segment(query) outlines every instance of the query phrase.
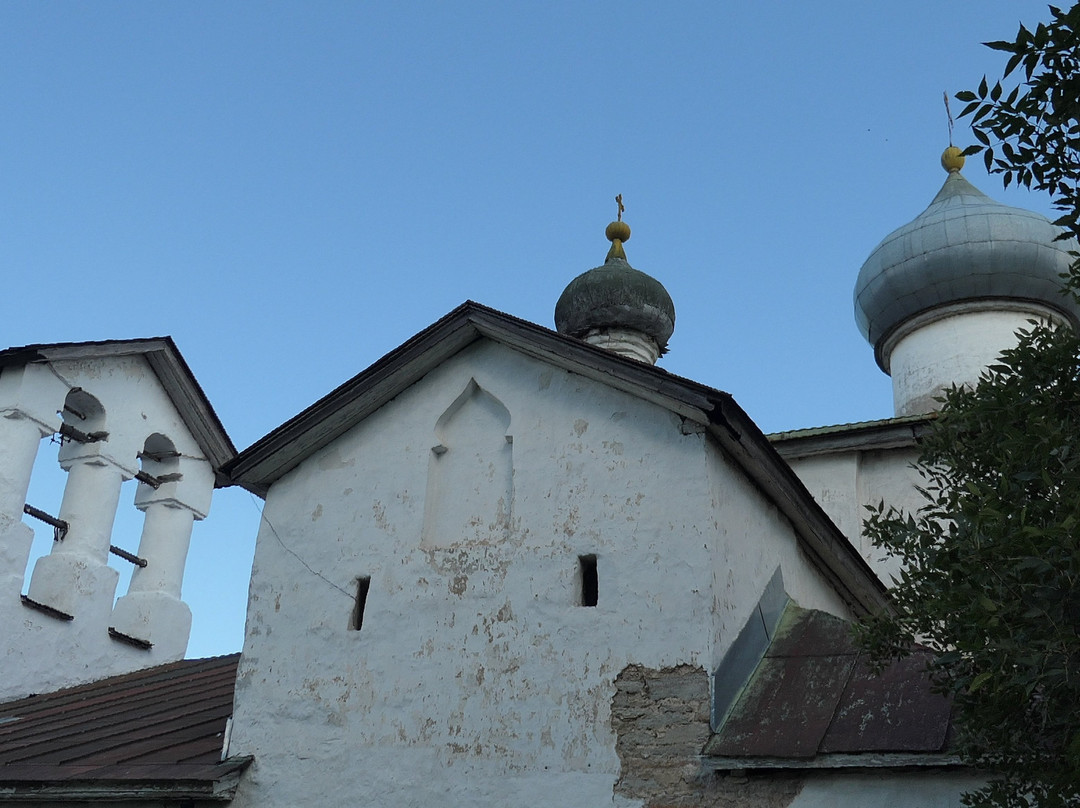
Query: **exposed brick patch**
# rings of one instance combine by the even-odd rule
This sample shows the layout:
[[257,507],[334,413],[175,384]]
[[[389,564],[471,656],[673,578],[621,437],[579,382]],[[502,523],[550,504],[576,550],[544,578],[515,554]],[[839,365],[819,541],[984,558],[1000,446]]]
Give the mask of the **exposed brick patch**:
[[656,670],[630,664],[616,679],[611,711],[621,769],[615,792],[625,797],[642,800],[647,808],[785,808],[802,787],[802,777],[776,774],[746,778],[715,774],[702,774],[700,753],[710,734],[709,716],[710,712],[708,676],[703,669],[685,665]]

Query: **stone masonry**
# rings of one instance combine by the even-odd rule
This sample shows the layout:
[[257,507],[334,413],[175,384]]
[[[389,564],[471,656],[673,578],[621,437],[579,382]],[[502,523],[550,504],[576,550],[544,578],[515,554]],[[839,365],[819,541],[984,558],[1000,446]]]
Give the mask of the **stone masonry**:
[[641,800],[647,808],[705,808],[752,805],[756,808],[781,808],[790,804],[802,785],[802,777],[786,776],[759,779],[738,775],[704,772],[701,765],[701,750],[710,736],[708,675],[703,669],[687,665],[657,670],[631,664],[616,677],[611,714],[622,775],[616,785],[616,793],[627,798]]

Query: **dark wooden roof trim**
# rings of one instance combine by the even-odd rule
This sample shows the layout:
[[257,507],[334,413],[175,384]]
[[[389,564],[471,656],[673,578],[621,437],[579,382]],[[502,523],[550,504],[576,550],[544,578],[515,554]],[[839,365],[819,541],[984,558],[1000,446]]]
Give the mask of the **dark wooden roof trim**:
[[708,406],[708,396],[690,391],[691,382],[651,367],[470,301],[462,305],[251,445],[225,466],[225,470],[235,483],[263,497],[270,485],[315,451],[329,444],[424,376],[435,367],[484,336],[564,369],[602,380],[605,384],[660,403],[676,412],[704,420],[700,408]]
[[927,432],[936,414],[909,416],[830,427],[776,433],[766,436],[783,458],[801,458],[847,451],[882,450],[915,446],[919,438]]
[[750,479],[790,522],[800,540],[800,546],[811,562],[830,582],[857,616],[891,608],[887,589],[863,557],[824,511],[788,464],[783,461],[767,438],[728,393],[715,391],[714,407],[710,411],[710,433],[731,457],[736,460]]
[[877,769],[970,768],[959,756],[950,754],[890,753],[859,753],[855,754],[829,754],[808,758],[732,757],[722,758],[703,756],[700,762],[704,771],[716,771],[785,770]]
[[215,765],[157,765],[149,764],[122,766],[45,766],[29,764],[3,766],[0,784],[0,802],[55,804],[59,802],[113,803],[120,801],[187,799],[227,802],[233,798],[243,772],[253,761],[253,756],[236,756]]

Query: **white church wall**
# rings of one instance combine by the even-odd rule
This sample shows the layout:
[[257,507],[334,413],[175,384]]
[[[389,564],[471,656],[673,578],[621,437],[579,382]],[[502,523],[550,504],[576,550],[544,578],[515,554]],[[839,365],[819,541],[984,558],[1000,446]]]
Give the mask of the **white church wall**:
[[868,515],[867,506],[883,502],[912,512],[923,504],[916,488],[921,479],[911,466],[919,455],[914,445],[884,449],[845,449],[803,457],[788,457],[788,462],[818,503],[858,550],[882,581],[888,583],[899,568],[898,560],[886,557],[884,551],[874,546],[864,532],[863,524]]
[[884,504],[913,514],[926,503],[917,488],[925,482],[912,466],[918,460],[918,451],[916,447],[881,450],[873,450],[862,452],[859,459],[859,472],[856,494],[859,504],[857,512],[859,517],[859,547],[864,556],[881,579],[891,586],[893,577],[900,569],[899,559],[888,557],[883,549],[874,547],[862,529],[862,524],[869,514],[866,506]]
[[882,348],[893,385],[895,415],[900,416],[933,412],[941,407],[936,400],[950,385],[974,385],[984,370],[998,358],[1000,352],[1017,344],[1016,331],[1031,327],[1031,321],[1052,319],[1055,315],[1049,308],[1032,303],[1017,303],[996,300],[966,302],[933,310],[904,324]]
[[888,808],[960,808],[962,794],[985,785],[986,779],[962,770],[938,769],[933,770],[902,771],[898,770],[818,773],[808,778],[800,791],[790,803],[789,808],[834,808],[838,805],[852,805]]
[[[420,805],[452,793],[456,801],[493,805],[534,805],[539,792],[552,804],[590,806],[611,801],[619,766],[610,714],[615,678],[632,662],[657,670],[684,664],[705,670],[715,662],[716,604],[746,598],[730,610],[746,617],[778,563],[791,566],[794,590],[816,607],[830,602],[822,584],[796,574],[794,540],[786,524],[712,455],[701,434],[685,434],[678,417],[652,404],[484,341],[458,355],[271,486],[257,542],[230,754],[254,754],[257,759],[236,800],[236,805],[283,805],[361,793],[370,804]],[[597,606],[582,605],[582,557],[596,557]],[[369,578],[361,628],[356,631],[355,597],[360,579]],[[718,592],[719,571],[735,583]]]
[[726,654],[758,603],[769,581],[779,568],[788,595],[802,606],[826,611],[844,617],[852,617],[851,611],[831,587],[825,584],[810,560],[797,546],[790,526],[783,517],[742,474],[732,467],[719,450],[714,448],[705,455],[710,477],[711,528],[714,614],[714,644],[710,650],[709,671],[714,670]]

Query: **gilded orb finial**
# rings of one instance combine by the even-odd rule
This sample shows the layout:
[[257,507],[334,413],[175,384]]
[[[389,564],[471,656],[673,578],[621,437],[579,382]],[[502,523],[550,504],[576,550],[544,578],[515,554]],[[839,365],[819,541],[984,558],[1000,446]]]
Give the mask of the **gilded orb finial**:
[[618,194],[615,198],[617,205],[617,220],[609,224],[606,229],[605,235],[612,243],[605,260],[616,258],[627,260],[622,244],[629,239],[631,232],[629,226],[621,220],[625,208],[622,201],[622,195]]
[[961,149],[951,145],[943,151],[941,158],[941,166],[949,173],[955,173],[960,171],[964,165],[965,159]]

